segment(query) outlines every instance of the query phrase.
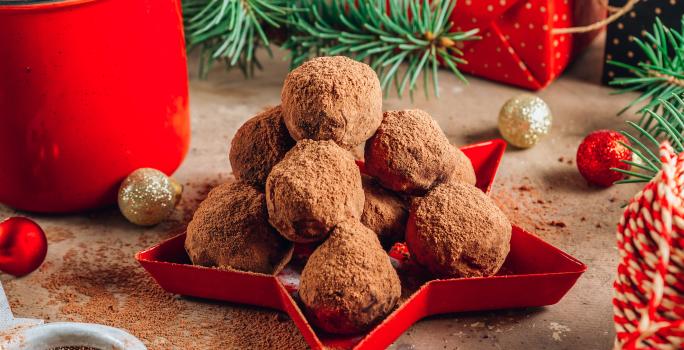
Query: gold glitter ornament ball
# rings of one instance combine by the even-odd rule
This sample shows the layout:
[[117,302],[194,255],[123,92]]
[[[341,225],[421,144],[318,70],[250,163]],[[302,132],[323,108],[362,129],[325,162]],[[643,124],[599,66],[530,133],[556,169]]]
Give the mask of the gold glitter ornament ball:
[[182,190],[182,186],[159,170],[148,168],[140,168],[131,173],[122,183],[119,189],[118,196],[118,202],[119,208],[124,217],[134,224],[144,226],[150,226],[158,224],[170,215],[173,211],[181,196]]
[[521,94],[510,99],[503,105],[500,111],[498,121],[498,127],[500,132],[506,141],[515,146],[521,148],[528,148],[534,146],[544,136],[550,131],[552,122],[552,114],[547,104],[539,97],[529,94]]

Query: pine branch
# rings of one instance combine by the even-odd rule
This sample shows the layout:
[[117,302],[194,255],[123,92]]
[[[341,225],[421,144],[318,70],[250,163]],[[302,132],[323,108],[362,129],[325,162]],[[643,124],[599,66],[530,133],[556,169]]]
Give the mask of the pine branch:
[[629,70],[634,76],[616,78],[609,84],[623,88],[617,94],[633,91],[641,91],[641,95],[618,113],[622,113],[637,105],[643,105],[638,111],[641,117],[638,123],[628,121],[632,131],[620,131],[632,144],[626,145],[633,153],[633,160],[623,161],[631,166],[631,170],[612,169],[627,174],[628,178],[615,183],[634,183],[650,181],[661,168],[661,162],[657,154],[660,143],[667,139],[677,153],[684,151],[684,73],[684,16],[682,22],[682,31],[678,32],[664,25],[657,17],[652,32],[645,34],[645,39],[633,38],[648,60],[635,65],[614,61],[608,61],[609,64]]
[[646,33],[644,40],[634,37],[633,39],[643,52],[647,60],[636,65],[611,60],[606,63],[629,70],[634,75],[630,77],[619,77],[610,82],[611,85],[621,87],[617,94],[633,91],[641,91],[641,95],[618,113],[622,113],[636,105],[644,104],[638,111],[642,116],[638,124],[650,134],[656,137],[663,135],[666,131],[654,116],[655,112],[680,134],[684,129],[684,125],[676,121],[677,117],[668,106],[681,103],[674,98],[684,94],[684,16],[682,22],[682,30],[678,32],[671,28],[664,26],[660,19],[656,18],[652,33]]
[[276,28],[282,27],[285,23],[289,14],[291,1],[285,0],[184,0],[182,4],[186,39],[190,51],[199,46],[200,52],[200,76],[205,77],[215,61],[220,60],[224,61],[228,67],[238,66],[246,76],[251,76],[256,68],[261,66],[256,55],[257,48],[263,47],[272,56],[269,38],[267,34],[267,27]]
[[279,30],[286,30],[290,36],[282,46],[290,51],[291,67],[296,67],[313,56],[328,55],[345,55],[370,64],[376,70],[386,93],[393,82],[400,98],[406,90],[412,94],[416,88],[421,74],[427,97],[430,79],[434,93],[438,96],[438,68],[442,64],[465,83],[465,79],[456,66],[466,63],[458,46],[459,42],[478,39],[476,29],[465,32],[451,32],[452,23],[448,20],[455,5],[455,0],[290,0],[184,0],[183,11],[187,42],[190,50],[200,48],[200,75],[204,77],[215,62],[222,59],[228,67],[238,66],[248,77],[261,66],[256,56],[256,50],[262,46],[272,55],[269,46],[273,41],[268,34]]
[[[449,19],[455,5],[455,1],[447,0],[438,1],[420,0],[298,0],[294,10],[290,12],[289,29],[291,36],[282,46],[291,51],[291,66],[296,67],[313,56],[328,55],[344,55],[369,64],[378,74],[383,90],[387,93],[392,82],[400,98],[406,90],[412,95],[417,86],[418,79],[422,72],[425,92],[427,97],[431,78],[434,94],[439,97],[437,70],[442,62],[452,73],[464,82],[466,81],[456,66],[467,62],[460,57],[462,53],[457,46],[458,42],[477,39],[477,28],[466,32],[450,32],[452,25]],[[407,65],[402,75],[399,68],[402,64]]]
[[661,168],[661,162],[658,156],[657,151],[662,140],[668,140],[677,153],[684,151],[684,135],[682,131],[684,124],[684,100],[678,94],[672,94],[656,100],[654,105],[656,110],[664,110],[671,119],[666,119],[663,114],[659,114],[648,108],[643,112],[654,121],[651,130],[646,129],[637,123],[629,121],[627,122],[634,131],[620,131],[630,141],[630,145],[625,144],[633,153],[633,160],[624,162],[633,166],[631,171],[614,168],[613,170],[629,175],[627,179],[615,183],[649,182]]

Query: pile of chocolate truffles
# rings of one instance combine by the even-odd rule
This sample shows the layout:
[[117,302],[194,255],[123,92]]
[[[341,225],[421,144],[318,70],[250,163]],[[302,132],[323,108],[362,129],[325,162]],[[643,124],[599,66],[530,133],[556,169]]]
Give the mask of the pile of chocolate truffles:
[[[488,276],[498,271],[509,251],[511,226],[505,215],[476,185],[475,173],[469,160],[459,149],[452,146],[436,122],[424,110],[382,111],[382,91],[376,74],[368,65],[343,57],[320,57],[307,62],[287,75],[281,95],[281,105],[267,110],[248,120],[237,132],[232,142],[229,157],[237,181],[214,188],[197,210],[187,229],[186,249],[193,264],[276,275],[291,259],[294,243],[320,242],[302,270],[299,294],[307,316],[314,325],[328,333],[349,334],[361,332],[378,323],[396,307],[401,294],[401,282],[385,250],[396,242],[405,241],[415,262],[429,270],[437,278]],[[363,175],[350,151],[365,143],[365,169]]]

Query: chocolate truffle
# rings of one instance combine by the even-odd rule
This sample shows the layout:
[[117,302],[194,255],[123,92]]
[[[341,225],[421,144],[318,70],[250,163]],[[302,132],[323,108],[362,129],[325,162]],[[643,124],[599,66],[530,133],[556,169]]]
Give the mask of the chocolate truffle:
[[268,224],[265,199],[265,195],[249,184],[239,181],[220,185],[213,189],[205,200],[200,204],[188,226],[185,247],[192,263],[198,265],[272,274],[278,273],[290,259],[293,249],[292,243],[283,238]]
[[469,184],[474,186],[477,181],[476,175],[472,164],[470,160],[461,150],[456,147],[453,147],[456,157],[456,166],[451,176],[449,181],[457,181]]
[[362,181],[365,198],[365,203],[361,222],[377,234],[382,244],[386,247],[390,246],[395,242],[404,240],[405,227],[408,216],[408,206],[404,200],[392,192],[387,190],[380,186],[374,178],[366,175],[362,175]]
[[274,165],[278,163],[295,143],[289,134],[283,120],[281,107],[277,106],[266,110],[251,118],[240,127],[232,140],[229,155],[230,163],[235,177],[258,187],[263,190],[268,175]]
[[366,64],[341,56],[314,58],[289,73],[285,80],[281,96],[284,119],[291,136],[295,139],[332,140],[344,148],[349,150],[365,141],[374,134],[382,119],[382,91],[376,73]]
[[383,120],[375,135],[366,143],[365,152],[366,172],[377,178],[383,187],[396,191],[416,195],[422,195],[436,185],[449,179],[454,171],[457,163],[456,154],[446,137],[436,122],[425,112],[421,110],[385,111]]
[[363,211],[364,197],[359,169],[351,155],[332,141],[324,141],[302,140],[288,152],[281,162],[274,166],[267,180],[266,195],[270,223],[285,237],[294,242],[305,243],[324,239],[337,224],[351,218],[359,219]]
[[411,208],[407,225],[406,240],[409,250],[417,262],[425,267],[438,277],[444,278],[489,276],[495,274],[502,265],[510,249],[511,225],[504,213],[482,191],[471,185],[458,182],[450,182],[436,187],[424,197],[416,200]]
[[310,257],[302,272],[299,293],[309,319],[314,325],[327,332],[337,334],[350,334],[363,331],[374,325],[391,312],[396,305],[401,293],[400,280],[387,255],[383,250],[375,234],[356,220],[349,220],[337,226],[326,241],[318,247]]

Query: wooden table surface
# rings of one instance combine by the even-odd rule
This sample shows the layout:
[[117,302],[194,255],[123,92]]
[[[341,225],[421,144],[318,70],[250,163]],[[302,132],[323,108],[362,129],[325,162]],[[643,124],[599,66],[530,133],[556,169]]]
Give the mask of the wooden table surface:
[[[192,140],[190,152],[175,177],[187,186],[180,208],[171,219],[153,228],[140,228],[126,222],[115,208],[79,215],[55,216],[32,216],[46,231],[50,242],[48,257],[41,269],[19,280],[5,275],[0,276],[17,316],[43,318],[50,321],[71,320],[103,323],[125,328],[144,340],[150,349],[170,349],[255,348],[264,344],[287,344],[287,348],[307,348],[288,317],[271,311],[222,303],[170,296],[161,291],[133,260],[134,253],[182,230],[198,201],[210,187],[231,177],[227,155],[231,138],[239,125],[265,107],[278,104],[282,82],[287,70],[287,63],[281,57],[264,60],[265,69],[252,80],[244,80],[238,72],[225,73],[218,67],[206,82],[195,78],[196,65],[191,61],[191,96]],[[635,116],[618,117],[615,113],[629,102],[633,95],[610,96],[612,90],[599,84],[603,50],[600,38],[560,79],[538,94],[550,104],[554,117],[552,132],[536,147],[526,150],[509,149],[504,156],[492,195],[512,220],[586,263],[590,268],[561,302],[551,307],[448,315],[423,320],[404,333],[393,345],[394,349],[605,349],[611,348],[614,336],[611,301],[617,255],[614,230],[621,212],[620,205],[639,189],[633,185],[599,189],[588,186],[578,173],[574,161],[577,145],[588,132],[603,128],[625,128],[624,120]],[[385,100],[384,109],[422,108],[435,117],[454,145],[461,145],[498,137],[496,123],[498,110],[505,100],[524,91],[471,77],[467,87],[443,70],[440,74],[441,98],[425,100],[420,92],[413,103],[393,97]],[[0,218],[18,214],[12,209],[0,206]]]

